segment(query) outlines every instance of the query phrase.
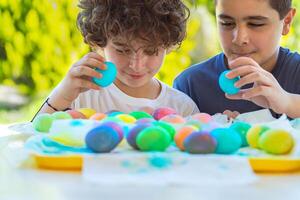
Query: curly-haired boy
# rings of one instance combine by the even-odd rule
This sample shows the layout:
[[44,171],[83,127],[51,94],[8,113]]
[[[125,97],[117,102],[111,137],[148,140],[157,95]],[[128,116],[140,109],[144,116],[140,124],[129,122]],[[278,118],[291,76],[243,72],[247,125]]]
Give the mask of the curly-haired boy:
[[[189,14],[188,8],[179,0],[80,0],[79,5],[81,9],[77,19],[77,24],[84,38],[84,40],[96,52],[90,52],[72,66],[66,76],[50,95],[47,104],[43,105],[41,112],[52,112],[70,107],[74,109],[85,107],[93,108],[98,112],[106,112],[112,110],[118,110],[124,112],[129,112],[145,106],[155,108],[167,106],[173,108],[181,115],[186,116],[198,112],[198,108],[192,100],[183,93],[166,85],[154,77],[158,72],[162,64],[167,51],[171,48],[181,43],[186,34],[186,24]],[[101,88],[90,80],[94,77],[101,78],[101,74],[97,72],[94,68],[105,69],[104,61],[109,61],[115,63],[117,67],[117,77],[113,84],[105,88]],[[103,52],[102,56],[98,54],[99,50]]]

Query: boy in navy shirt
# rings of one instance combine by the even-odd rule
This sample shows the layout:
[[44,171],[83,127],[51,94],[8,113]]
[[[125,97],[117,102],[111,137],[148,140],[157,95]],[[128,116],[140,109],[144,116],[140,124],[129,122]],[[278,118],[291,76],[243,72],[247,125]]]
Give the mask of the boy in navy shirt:
[[[295,118],[300,117],[300,55],[297,53],[293,53],[279,45],[281,36],[287,35],[290,29],[296,10],[291,7],[292,0],[215,0],[215,7],[220,39],[223,51],[224,52],[208,60],[187,69],[174,80],[174,87],[188,94],[196,103],[201,112],[206,112],[210,114],[221,113],[227,114],[231,117],[235,117],[240,113],[248,112],[258,110],[264,108],[269,108],[275,116],[285,113],[291,118]],[[224,94],[219,87],[218,82],[219,75],[224,71],[231,68],[231,72],[227,74],[227,78],[234,78],[240,76],[240,80],[234,85],[241,88],[240,92],[235,95]]]

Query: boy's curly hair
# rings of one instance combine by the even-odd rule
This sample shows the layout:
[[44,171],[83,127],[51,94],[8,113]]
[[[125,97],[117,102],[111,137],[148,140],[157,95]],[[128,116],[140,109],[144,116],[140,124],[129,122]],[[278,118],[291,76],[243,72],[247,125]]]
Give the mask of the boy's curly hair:
[[148,47],[153,47],[156,49],[159,47],[168,48],[176,45],[180,45],[186,34],[186,23],[190,13],[188,8],[183,4],[181,0],[80,0],[78,5],[81,10],[77,18],[77,24],[83,36],[86,43],[93,47],[106,47],[108,40],[116,41],[125,44],[130,44],[132,40],[139,39],[143,40]]

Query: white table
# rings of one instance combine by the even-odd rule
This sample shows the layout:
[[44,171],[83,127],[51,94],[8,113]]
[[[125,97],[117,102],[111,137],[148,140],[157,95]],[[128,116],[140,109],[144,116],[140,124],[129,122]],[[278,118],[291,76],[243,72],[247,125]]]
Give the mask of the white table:
[[28,168],[16,168],[7,157],[4,147],[4,141],[8,138],[3,136],[6,131],[7,126],[0,126],[0,146],[2,143],[2,148],[0,148],[0,199],[62,199],[68,199],[72,200],[81,199],[120,199],[124,200],[141,199],[182,199],[186,200],[193,199],[228,199],[232,200],[236,199],[240,200],[253,199],[291,199],[300,200],[300,172],[285,174],[258,174],[259,180],[254,183],[246,185],[225,186],[223,185],[219,186],[217,185],[213,186],[204,184],[200,187],[179,187],[175,185],[171,186],[125,186],[119,187],[94,183],[87,181],[83,178],[80,172],[53,171]]

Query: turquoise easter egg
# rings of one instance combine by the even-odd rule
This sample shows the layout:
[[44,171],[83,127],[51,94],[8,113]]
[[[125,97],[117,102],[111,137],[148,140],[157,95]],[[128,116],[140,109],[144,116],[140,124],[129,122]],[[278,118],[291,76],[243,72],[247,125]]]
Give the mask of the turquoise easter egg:
[[227,93],[225,94],[233,95],[238,93],[240,89],[240,88],[235,87],[234,84],[241,78],[237,77],[233,79],[230,79],[226,77],[226,74],[231,70],[227,70],[223,72],[219,77],[219,85],[223,92]]
[[94,69],[99,72],[103,75],[102,78],[98,78],[94,77],[92,78],[93,82],[102,87],[106,87],[111,84],[115,80],[117,73],[117,69],[114,63],[110,62],[104,62],[105,65],[106,63],[107,68],[106,70],[102,70],[98,68]]

